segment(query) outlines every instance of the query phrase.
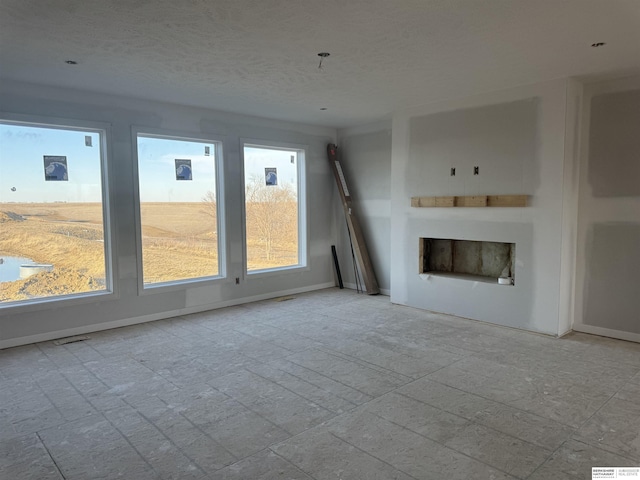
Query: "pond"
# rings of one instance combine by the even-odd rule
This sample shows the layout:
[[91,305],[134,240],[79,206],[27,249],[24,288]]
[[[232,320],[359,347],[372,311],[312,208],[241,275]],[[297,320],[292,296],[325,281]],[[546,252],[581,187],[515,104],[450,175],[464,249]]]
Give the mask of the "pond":
[[0,255],[0,282],[5,282],[14,281],[20,279],[20,265],[25,264],[34,264],[35,262],[31,259],[23,257],[16,257]]

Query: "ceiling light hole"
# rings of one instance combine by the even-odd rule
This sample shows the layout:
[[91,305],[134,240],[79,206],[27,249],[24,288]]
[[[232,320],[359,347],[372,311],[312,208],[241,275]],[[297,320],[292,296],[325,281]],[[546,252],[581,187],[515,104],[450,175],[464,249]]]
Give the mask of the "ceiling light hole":
[[604,42],[598,42],[591,44],[591,47],[596,48],[601,47],[606,45],[606,43]]
[[77,65],[78,63],[77,61],[71,60],[66,60],[65,63],[69,65]]
[[323,60],[330,56],[330,53],[326,52],[321,52],[317,54],[320,58],[319,64],[318,66],[318,70],[322,71],[323,69]]
[[329,109],[326,107],[321,107],[320,110],[325,111]]

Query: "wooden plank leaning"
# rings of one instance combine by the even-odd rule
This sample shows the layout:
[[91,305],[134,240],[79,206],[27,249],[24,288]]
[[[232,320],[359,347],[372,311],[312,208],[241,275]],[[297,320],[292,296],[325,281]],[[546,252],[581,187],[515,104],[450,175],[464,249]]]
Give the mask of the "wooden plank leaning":
[[367,294],[372,295],[380,294],[380,292],[363,234],[359,223],[352,209],[351,198],[342,167],[338,158],[337,147],[335,144],[328,144],[327,149],[328,159],[337,184],[345,214],[358,266],[362,276]]

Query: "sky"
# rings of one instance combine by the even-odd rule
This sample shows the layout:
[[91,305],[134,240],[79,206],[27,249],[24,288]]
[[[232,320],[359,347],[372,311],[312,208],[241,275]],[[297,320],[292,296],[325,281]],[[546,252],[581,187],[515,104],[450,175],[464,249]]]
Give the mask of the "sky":
[[[98,202],[102,199],[100,133],[19,125],[0,124],[0,203],[15,202]],[[200,202],[209,190],[215,192],[215,151],[213,143],[138,136],[138,170],[141,202]],[[290,183],[297,187],[297,160],[291,161],[295,151],[249,147],[245,147],[245,176],[247,180],[256,175],[264,178],[266,168],[277,168],[278,184]],[[45,181],[44,156],[66,156],[68,181]],[[176,180],[176,159],[191,161],[192,180]],[[90,137],[92,146],[86,146],[86,137]],[[211,155],[205,155],[205,149],[208,145]]]
[[[0,124],[0,203],[9,202],[51,202],[60,201],[73,202],[77,201],[94,202],[101,200],[100,159],[100,146],[98,133],[13,125]],[[68,181],[45,181],[44,155],[53,156],[67,156]],[[85,136],[91,137],[91,147],[85,145]]]

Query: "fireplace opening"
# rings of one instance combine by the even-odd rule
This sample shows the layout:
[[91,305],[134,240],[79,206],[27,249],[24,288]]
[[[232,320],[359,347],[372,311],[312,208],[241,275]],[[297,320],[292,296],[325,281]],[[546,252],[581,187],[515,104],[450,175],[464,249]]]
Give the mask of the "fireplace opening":
[[515,285],[515,243],[431,238],[420,238],[419,250],[420,254],[419,265],[419,273],[453,277],[462,279],[509,285]]

